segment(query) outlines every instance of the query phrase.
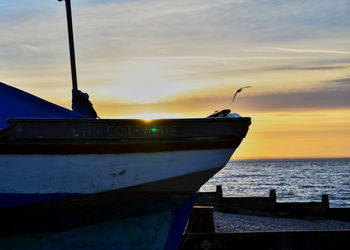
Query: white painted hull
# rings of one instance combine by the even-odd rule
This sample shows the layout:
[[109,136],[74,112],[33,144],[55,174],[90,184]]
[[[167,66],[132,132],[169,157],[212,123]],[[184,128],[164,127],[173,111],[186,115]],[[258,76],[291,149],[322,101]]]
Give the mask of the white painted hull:
[[176,151],[149,153],[115,154],[62,155],[0,155],[0,192],[11,194],[21,193],[32,194],[69,193],[90,194],[124,188],[157,181],[225,166],[233,153],[235,149],[213,149],[209,150]]

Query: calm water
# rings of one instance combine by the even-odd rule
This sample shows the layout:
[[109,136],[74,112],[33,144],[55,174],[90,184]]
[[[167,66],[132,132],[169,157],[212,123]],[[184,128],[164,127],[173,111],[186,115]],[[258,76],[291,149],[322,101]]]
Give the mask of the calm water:
[[226,167],[217,174],[202,187],[200,191],[215,191],[216,185],[223,185],[224,196],[268,196],[270,189],[276,189],[277,201],[321,201],[321,194],[329,194],[330,207],[350,207],[350,158],[347,159],[323,159],[269,160],[233,161],[228,163]]

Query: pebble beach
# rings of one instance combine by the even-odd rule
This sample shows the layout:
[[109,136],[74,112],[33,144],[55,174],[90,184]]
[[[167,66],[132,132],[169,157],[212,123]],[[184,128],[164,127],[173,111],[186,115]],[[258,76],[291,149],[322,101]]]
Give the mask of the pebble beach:
[[218,212],[214,212],[214,216],[215,232],[239,232],[274,231],[286,231],[309,230],[339,230],[350,229],[350,222],[346,222],[334,220],[320,218],[304,219],[282,218],[255,216],[236,214],[229,214]]

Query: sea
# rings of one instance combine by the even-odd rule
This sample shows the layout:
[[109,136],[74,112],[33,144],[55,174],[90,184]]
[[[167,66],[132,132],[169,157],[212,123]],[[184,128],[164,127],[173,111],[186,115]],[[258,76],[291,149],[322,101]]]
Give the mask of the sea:
[[200,189],[201,192],[210,192],[215,191],[217,185],[222,185],[223,191],[223,195],[227,197],[261,197],[269,195],[269,190],[276,189],[277,201],[282,202],[307,202],[316,201],[320,202],[322,194],[328,194],[330,203],[330,207],[350,207],[350,158],[343,158],[341,159],[311,159],[245,160],[230,161],[227,165],[204,185]]

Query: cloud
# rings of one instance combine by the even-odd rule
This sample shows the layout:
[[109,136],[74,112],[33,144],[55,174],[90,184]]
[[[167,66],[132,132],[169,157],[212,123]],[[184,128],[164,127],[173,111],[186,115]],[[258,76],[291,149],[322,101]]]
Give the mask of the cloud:
[[345,88],[347,89],[327,90],[300,91],[292,93],[279,93],[267,94],[242,98],[240,106],[246,105],[254,110],[261,111],[294,110],[311,110],[329,109],[350,108],[350,88]]
[[27,49],[31,51],[43,51],[44,49],[37,46],[35,46],[28,44],[24,44],[23,47],[25,49]]
[[331,84],[340,85],[340,86],[342,85],[348,87],[347,85],[350,85],[350,78],[340,78],[342,79],[337,79],[329,81],[327,81],[324,83]]
[[[341,0],[334,3],[325,0],[291,1],[259,1],[237,0],[202,1],[194,0],[162,1],[157,0],[147,1],[103,1],[74,1],[72,5],[77,58],[83,61],[97,61],[102,60],[106,63],[116,63],[126,57],[135,56],[146,56],[155,57],[162,51],[170,56],[188,58],[192,56],[205,56],[214,57],[223,56],[239,58],[253,57],[244,53],[243,49],[257,45],[262,46],[267,44],[271,47],[271,42],[279,42],[279,50],[299,52],[348,53],[340,47],[336,50],[326,47],[321,47],[317,49],[290,49],[282,47],[287,40],[289,44],[293,41],[309,39],[316,41],[330,38],[340,30],[344,33],[342,37],[346,40],[347,35],[343,32],[348,26],[350,19],[346,13],[349,8],[347,1]],[[24,42],[33,46],[47,48],[57,60],[62,60],[67,47],[66,39],[64,4],[56,2],[50,2],[42,0],[28,1],[21,0],[13,3],[2,4],[6,16],[1,17],[0,29],[2,36],[0,45],[15,46]],[[12,53],[19,61],[18,53]],[[265,55],[253,55],[262,59]],[[21,62],[29,59],[26,55]],[[49,57],[48,53],[43,56]]]
[[279,70],[283,71],[288,70],[294,70],[311,71],[323,71],[334,70],[345,69],[349,67],[347,66],[334,66],[328,65],[330,66],[303,66],[305,67],[297,66],[281,67],[269,68],[261,69],[264,70],[273,70],[271,71]]
[[319,49],[311,49],[293,48],[274,48],[275,50],[287,52],[309,54],[307,53],[315,54],[313,53],[320,54],[335,54],[350,55],[350,51],[333,50]]
[[[350,85],[335,88],[323,87],[301,90],[293,92],[286,92],[257,94],[246,96],[244,93],[239,95],[232,105],[232,94],[225,92],[220,95],[216,94],[210,95],[202,95],[180,98],[152,103],[139,104],[108,101],[96,100],[95,105],[104,115],[113,116],[133,114],[144,113],[171,113],[194,114],[198,116],[205,116],[214,111],[226,108],[230,108],[234,112],[243,113],[258,112],[289,112],[326,110],[337,109],[350,109]],[[350,83],[348,78],[345,83]]]

